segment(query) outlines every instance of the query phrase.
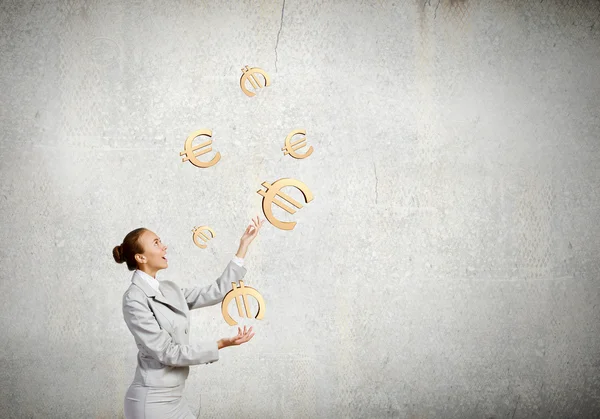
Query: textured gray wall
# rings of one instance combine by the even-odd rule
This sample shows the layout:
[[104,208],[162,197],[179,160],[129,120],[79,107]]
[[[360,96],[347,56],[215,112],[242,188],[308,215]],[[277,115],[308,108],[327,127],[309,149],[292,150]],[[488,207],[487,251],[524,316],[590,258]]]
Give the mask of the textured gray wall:
[[[208,284],[224,269],[251,217],[261,212],[260,183],[290,176],[307,184],[316,198],[293,215],[278,211],[279,219],[299,221],[294,231],[282,231],[267,223],[248,252],[246,283],[260,290],[266,301],[266,319],[254,323],[257,335],[249,344],[222,350],[219,363],[193,367],[184,392],[193,410],[211,418],[547,418],[592,417],[600,414],[600,223],[600,1],[285,1],[65,1],[2,1],[0,5],[1,181],[1,401],[3,418],[123,418],[123,396],[134,375],[137,349],[121,314],[121,299],[132,274],[112,259],[111,251],[129,230],[143,225],[155,231],[169,247],[170,267],[157,276],[183,285]],[[198,169],[178,157],[188,133],[200,128],[213,129],[213,148],[223,159],[211,169]],[[192,312],[192,341],[234,335],[216,306]],[[238,87],[243,65],[263,67],[272,77],[272,85],[248,99]],[[297,161],[280,152],[285,135],[294,128],[305,128],[314,154]],[[203,223],[215,228],[217,236],[204,251],[193,245],[190,229]]]

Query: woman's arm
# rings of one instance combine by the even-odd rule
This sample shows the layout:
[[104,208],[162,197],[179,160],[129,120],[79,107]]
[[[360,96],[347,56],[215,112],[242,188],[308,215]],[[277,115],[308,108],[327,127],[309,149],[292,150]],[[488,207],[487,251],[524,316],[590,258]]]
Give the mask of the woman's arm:
[[126,293],[123,297],[123,313],[126,324],[133,335],[137,344],[142,347],[144,351],[163,364],[173,366],[185,366],[211,363],[219,360],[219,343],[214,341],[206,341],[193,344],[180,344],[175,342],[169,333],[160,327],[148,305],[137,298],[130,293]]
[[[214,305],[222,301],[225,296],[232,288],[232,283],[234,282],[239,285],[239,281],[244,278],[247,271],[245,267],[241,266],[232,259],[229,263],[222,274],[211,284],[204,286],[198,286],[190,288],[181,288],[187,302],[188,307],[190,310],[208,306]],[[240,240],[239,248],[235,256],[243,259],[246,255],[248,247],[257,235],[265,220],[260,221],[258,216],[256,220],[252,220],[254,225],[249,224]]]
[[230,261],[224,271],[215,281],[208,285],[202,286],[198,286],[189,288],[181,287],[180,288],[184,295],[190,310],[208,306],[214,305],[222,301],[224,297],[232,287],[232,282],[238,284],[241,279],[243,279],[247,271],[245,267],[240,266],[233,261]]

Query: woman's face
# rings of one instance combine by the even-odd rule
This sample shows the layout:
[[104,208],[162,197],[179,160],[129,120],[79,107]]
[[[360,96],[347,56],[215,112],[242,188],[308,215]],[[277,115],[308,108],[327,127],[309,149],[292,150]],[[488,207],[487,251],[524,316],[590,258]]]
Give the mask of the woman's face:
[[139,237],[139,241],[145,251],[141,254],[136,255],[136,259],[138,259],[138,264],[145,264],[145,271],[157,271],[160,269],[164,269],[168,267],[168,261],[165,255],[166,255],[167,246],[163,244],[158,236],[153,232],[149,230],[145,230]]

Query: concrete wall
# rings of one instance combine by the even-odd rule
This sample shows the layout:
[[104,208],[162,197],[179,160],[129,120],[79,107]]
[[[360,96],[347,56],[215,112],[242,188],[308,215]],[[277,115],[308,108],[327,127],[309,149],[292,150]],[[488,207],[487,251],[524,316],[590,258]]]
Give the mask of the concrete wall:
[[[123,396],[134,375],[137,349],[121,315],[121,299],[132,275],[110,255],[127,232],[142,225],[154,230],[169,247],[170,267],[156,276],[185,286],[207,284],[223,271],[252,216],[261,213],[261,183],[288,177],[305,182],[315,198],[292,215],[274,206],[278,219],[299,222],[292,232],[266,224],[248,252],[246,284],[260,290],[267,304],[265,320],[241,320],[256,327],[256,338],[243,346],[223,349],[218,363],[193,367],[184,393],[193,411],[212,418],[585,418],[600,415],[600,223],[600,1],[591,1],[229,1],[1,1],[0,5],[0,176],[2,340],[0,402],[5,418],[123,418]],[[186,136],[200,128],[213,129],[213,152],[220,151],[222,160],[206,170],[180,161]],[[192,312],[191,342],[234,335],[216,306]],[[263,67],[273,81],[251,98],[243,94],[238,82],[244,65]],[[295,160],[281,151],[286,134],[301,127],[314,151],[309,158]],[[193,244],[191,228],[206,223],[218,234],[203,251]],[[287,193],[303,202],[300,192],[288,187]]]

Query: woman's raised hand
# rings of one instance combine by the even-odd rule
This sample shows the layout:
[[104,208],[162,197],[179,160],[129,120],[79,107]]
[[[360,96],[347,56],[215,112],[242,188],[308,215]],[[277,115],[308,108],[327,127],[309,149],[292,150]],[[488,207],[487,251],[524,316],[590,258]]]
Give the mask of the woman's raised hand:
[[238,333],[236,336],[229,338],[223,338],[218,341],[218,350],[228,346],[233,346],[242,344],[249,341],[254,335],[252,331],[253,327],[251,326],[247,331],[245,325],[243,330],[238,326]]
[[252,219],[253,224],[248,225],[240,241],[241,245],[245,246],[247,247],[257,235],[265,220],[259,220],[259,218],[257,215],[256,219]]

